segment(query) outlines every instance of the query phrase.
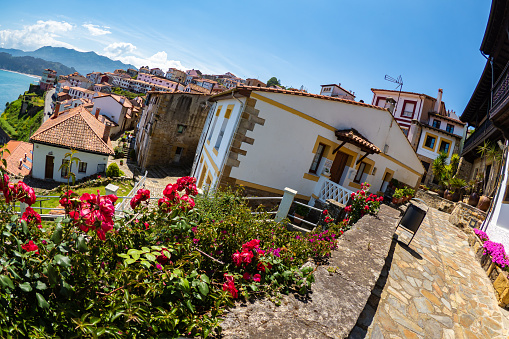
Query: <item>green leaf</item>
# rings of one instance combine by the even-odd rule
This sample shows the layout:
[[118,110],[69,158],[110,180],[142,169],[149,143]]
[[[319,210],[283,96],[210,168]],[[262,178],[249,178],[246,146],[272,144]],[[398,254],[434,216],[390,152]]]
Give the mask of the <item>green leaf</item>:
[[80,252],[84,253],[88,251],[88,248],[87,243],[85,239],[81,234],[78,238],[77,243],[77,247]]
[[3,288],[7,288],[14,289],[14,286],[12,281],[9,277],[5,275],[1,275],[0,278],[0,284],[1,284]]
[[137,259],[133,259],[132,258],[124,260],[124,263],[127,265],[129,265],[137,261],[135,260]]
[[128,254],[132,256],[134,254],[138,254],[138,255],[142,253],[141,251],[134,249],[129,249],[127,253]]
[[42,308],[49,308],[49,304],[48,303],[45,299],[40,293],[36,293],[36,297],[38,302],[38,306]]
[[150,253],[145,253],[144,255],[147,259],[147,260],[151,261],[155,261],[156,259],[156,257]]
[[20,289],[25,292],[29,292],[32,291],[32,285],[31,287],[30,283],[26,282],[22,284],[19,284]]
[[152,267],[152,264],[149,262],[145,260],[142,260],[140,263],[144,266],[149,269]]
[[198,288],[201,294],[203,294],[205,297],[209,292],[209,288],[206,282],[201,282],[198,284]]
[[142,251],[145,252],[150,252],[150,249],[147,247],[142,247]]
[[47,270],[47,274],[49,281],[51,285],[55,285],[57,282],[57,273],[55,269],[52,265],[48,265]]
[[129,259],[132,258],[128,255],[123,253],[119,254],[116,255],[118,256],[125,259]]
[[254,284],[249,285],[250,287],[253,291],[257,291],[258,290],[258,286],[257,288],[256,284],[252,283]]
[[53,243],[57,244],[61,242],[62,238],[63,230],[62,226],[58,225],[55,229],[55,230],[52,235],[50,239]]
[[202,274],[201,276],[200,274],[200,279],[205,282],[209,284],[210,283],[210,279],[209,278],[206,274]]
[[35,288],[39,290],[43,290],[47,289],[47,285],[44,283],[38,280],[37,282],[36,280],[36,284]]
[[70,258],[66,256],[64,256],[60,254],[59,254],[54,257],[54,259],[56,264],[60,266],[67,267],[71,267]]
[[181,278],[180,281],[180,285],[182,286],[183,290],[187,292],[188,290],[189,292],[190,286],[188,280],[184,278]]
[[13,234],[7,231],[3,231],[3,233],[2,234],[7,237],[13,236],[11,235]]

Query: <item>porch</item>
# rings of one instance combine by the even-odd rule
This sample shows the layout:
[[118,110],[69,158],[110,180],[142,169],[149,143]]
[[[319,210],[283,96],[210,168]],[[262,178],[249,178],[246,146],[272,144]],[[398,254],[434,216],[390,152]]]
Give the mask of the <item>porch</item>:
[[334,182],[323,176],[320,176],[320,178],[315,186],[312,196],[309,203],[310,206],[314,206],[314,205],[317,200],[324,203],[329,199],[334,200],[344,205],[346,205],[353,191],[350,190]]

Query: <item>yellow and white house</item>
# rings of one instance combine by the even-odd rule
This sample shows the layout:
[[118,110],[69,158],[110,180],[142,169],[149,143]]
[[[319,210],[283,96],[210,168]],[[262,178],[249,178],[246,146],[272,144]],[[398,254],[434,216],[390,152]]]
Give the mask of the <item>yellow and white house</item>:
[[229,185],[243,185],[249,193],[261,195],[282,194],[286,186],[298,191],[297,198],[308,200],[324,200],[332,198],[342,202],[351,191],[359,189],[362,182],[369,182],[374,193],[384,191],[392,177],[412,187],[417,187],[425,171],[408,140],[389,111],[380,107],[344,99],[301,92],[259,87],[240,86],[209,98],[213,103],[198,146],[191,174],[196,177],[199,188]]

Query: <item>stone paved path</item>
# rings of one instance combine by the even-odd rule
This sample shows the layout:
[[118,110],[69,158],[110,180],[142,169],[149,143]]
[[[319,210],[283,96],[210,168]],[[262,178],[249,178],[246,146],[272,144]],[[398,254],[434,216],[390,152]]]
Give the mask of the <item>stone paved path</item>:
[[[466,235],[448,222],[449,215],[434,209],[430,209],[418,232],[408,248],[400,242],[396,245],[387,281],[381,295],[381,299],[372,322],[368,329],[366,338],[509,338],[509,312],[498,307],[493,288],[485,272],[480,266],[468,244]],[[405,244],[409,241],[408,233],[398,228],[397,233],[400,240]]]

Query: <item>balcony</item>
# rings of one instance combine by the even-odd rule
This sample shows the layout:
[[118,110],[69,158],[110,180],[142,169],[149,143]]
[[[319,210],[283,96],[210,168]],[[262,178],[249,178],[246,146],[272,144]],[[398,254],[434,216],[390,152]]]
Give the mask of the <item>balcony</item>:
[[478,146],[486,139],[491,136],[496,129],[491,120],[488,119],[478,127],[472,135],[465,140],[462,156],[474,150]]

